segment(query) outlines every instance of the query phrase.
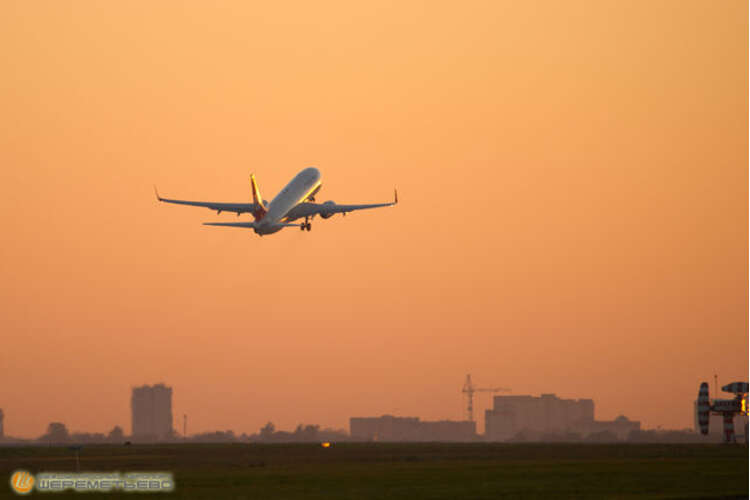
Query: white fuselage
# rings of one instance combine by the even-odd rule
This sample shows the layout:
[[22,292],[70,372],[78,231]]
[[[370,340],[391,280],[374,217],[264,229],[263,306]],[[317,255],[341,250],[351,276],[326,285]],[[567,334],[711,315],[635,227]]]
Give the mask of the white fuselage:
[[278,224],[283,223],[290,210],[299,204],[305,201],[317,191],[321,184],[321,176],[319,171],[315,167],[310,167],[303,170],[294,177],[273,199],[269,204],[265,214],[256,224],[255,232],[259,234],[269,234],[284,228]]

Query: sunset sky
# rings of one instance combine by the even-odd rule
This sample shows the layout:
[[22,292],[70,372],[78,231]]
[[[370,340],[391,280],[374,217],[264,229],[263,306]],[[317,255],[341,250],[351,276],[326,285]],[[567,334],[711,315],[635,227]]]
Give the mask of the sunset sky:
[[[648,427],[692,428],[692,404],[701,381],[725,383],[748,378],[748,6],[742,1],[228,2],[18,2],[0,4],[0,284],[0,401],[7,435],[39,437],[50,421],[62,421],[73,431],[107,432],[116,424],[130,432],[130,388],[159,381],[173,386],[175,421],[188,414],[189,433],[226,429],[252,434],[269,420],[284,430],[301,423],[348,429],[348,417],[390,414],[431,419],[463,419],[461,385],[468,372],[479,386],[507,386],[516,394],[555,393],[564,398],[594,398],[597,420],[624,414]],[[348,203],[388,202],[398,186],[399,206],[314,221],[311,233],[291,229],[262,238],[244,229],[204,227],[202,221],[238,221],[236,215],[156,203],[152,185],[165,197],[242,203],[250,199],[249,174],[255,172],[264,197],[270,198],[307,165],[321,169],[323,187],[317,199]],[[482,415],[491,397],[479,394],[475,410]]]

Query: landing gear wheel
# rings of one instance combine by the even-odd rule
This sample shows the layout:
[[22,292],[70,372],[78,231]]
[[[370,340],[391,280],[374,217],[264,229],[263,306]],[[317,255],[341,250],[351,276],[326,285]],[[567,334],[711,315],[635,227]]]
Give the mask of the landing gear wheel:
[[300,227],[301,231],[305,231],[305,229],[306,225],[304,223],[300,225]]
[[311,231],[311,222],[310,224],[309,222],[305,224],[305,228],[308,232]]

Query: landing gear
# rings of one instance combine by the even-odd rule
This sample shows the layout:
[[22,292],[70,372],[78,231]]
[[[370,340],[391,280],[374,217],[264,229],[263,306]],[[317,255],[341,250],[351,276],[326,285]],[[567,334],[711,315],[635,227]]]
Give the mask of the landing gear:
[[309,217],[305,217],[305,222],[301,224],[300,225],[300,229],[303,231],[307,230],[308,232],[311,231],[311,224],[309,221]]
[[309,222],[305,224],[305,228],[308,232],[311,231],[311,222],[310,224]]

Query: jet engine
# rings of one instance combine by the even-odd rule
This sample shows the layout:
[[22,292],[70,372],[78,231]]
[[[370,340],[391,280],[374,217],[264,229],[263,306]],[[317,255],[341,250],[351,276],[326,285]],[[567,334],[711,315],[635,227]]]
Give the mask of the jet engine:
[[[329,212],[326,212],[324,208],[320,213],[320,215],[323,219],[327,219],[331,217],[335,214],[333,211]],[[323,203],[323,207],[328,206],[335,206],[335,202],[330,200]]]

